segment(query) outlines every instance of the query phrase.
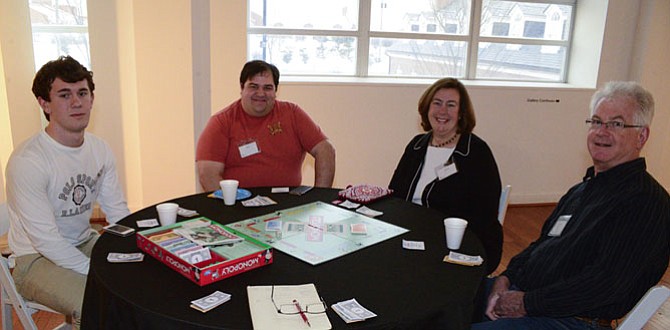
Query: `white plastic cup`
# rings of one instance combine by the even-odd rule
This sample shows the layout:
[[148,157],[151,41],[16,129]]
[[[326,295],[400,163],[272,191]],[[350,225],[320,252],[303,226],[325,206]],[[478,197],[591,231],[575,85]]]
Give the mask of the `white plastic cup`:
[[460,247],[464,233],[468,223],[466,220],[459,218],[452,217],[444,219],[445,232],[446,236],[447,246],[450,250],[458,250]]
[[239,180],[227,179],[219,182],[221,188],[224,201],[224,204],[230,206],[234,205],[236,200],[237,194],[237,189],[239,184]]
[[155,206],[158,214],[159,220],[162,226],[166,226],[174,224],[176,221],[179,205],[175,203],[162,203]]

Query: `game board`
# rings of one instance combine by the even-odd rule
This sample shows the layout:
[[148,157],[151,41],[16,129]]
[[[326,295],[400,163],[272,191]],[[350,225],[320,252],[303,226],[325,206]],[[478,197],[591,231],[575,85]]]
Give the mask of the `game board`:
[[313,265],[322,263],[375,244],[407,232],[407,229],[375,219],[324,202],[316,202],[229,224],[225,226],[239,234],[246,235],[265,243],[276,249]]

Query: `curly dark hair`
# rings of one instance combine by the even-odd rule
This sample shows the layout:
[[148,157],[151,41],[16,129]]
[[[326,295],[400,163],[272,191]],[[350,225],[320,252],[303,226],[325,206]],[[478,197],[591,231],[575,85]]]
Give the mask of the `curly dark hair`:
[[[93,80],[93,73],[73,58],[69,56],[60,56],[58,59],[50,61],[43,65],[36,74],[33,81],[32,91],[36,98],[41,98],[50,103],[50,90],[55,79],[59,78],[65,82],[70,83],[76,83],[86,78],[92,97],[95,87]],[[49,115],[45,112],[44,114],[47,120],[50,120]]]

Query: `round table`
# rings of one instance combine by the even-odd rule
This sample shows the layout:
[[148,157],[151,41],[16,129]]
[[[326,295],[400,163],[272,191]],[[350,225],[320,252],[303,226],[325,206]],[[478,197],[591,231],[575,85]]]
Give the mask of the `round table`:
[[[314,283],[328,305],[353,298],[379,316],[361,322],[346,324],[331,308],[326,312],[334,329],[428,329],[439,325],[443,329],[468,329],[470,323],[474,298],[485,272],[485,265],[472,267],[447,263],[442,260],[449,252],[446,246],[442,214],[437,211],[416,205],[394,197],[388,197],[372,203],[368,207],[385,213],[377,219],[406,228],[409,232],[316,266],[275,250],[273,264],[256,269],[201,287],[148,255],[140,263],[109,263],[106,259],[108,252],[138,252],[135,237],[120,237],[107,233],[101,235],[93,250],[83,306],[82,329],[252,329],[252,323],[246,290],[249,285],[286,285]],[[233,206],[224,206],[222,200],[207,197],[207,192],[170,200],[184,208],[198,211],[202,215],[223,225],[316,201],[331,202],[337,199],[338,190],[316,188],[304,195],[272,194],[268,188],[251,189],[253,196],[259,195],[271,197],[278,204],[248,209],[238,202]],[[233,299],[204,314],[189,307],[190,301],[206,296],[218,290],[232,295]],[[472,255],[484,255],[483,247],[474,234],[467,230],[459,252]],[[157,218],[154,205],[127,216],[120,223],[137,229],[136,220]],[[402,249],[402,239],[426,242],[424,251]],[[187,220],[179,216],[178,221]]]

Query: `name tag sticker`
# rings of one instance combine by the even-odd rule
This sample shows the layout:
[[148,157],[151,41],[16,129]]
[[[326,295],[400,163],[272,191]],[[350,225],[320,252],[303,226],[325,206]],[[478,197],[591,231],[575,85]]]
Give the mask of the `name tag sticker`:
[[435,169],[436,174],[439,180],[441,180],[450,176],[458,172],[458,171],[454,162],[450,164],[446,164],[438,166]]
[[239,148],[240,156],[241,158],[245,158],[252,155],[259,153],[260,153],[260,151],[255,141],[253,141],[241,145],[237,148]]
[[571,217],[571,215],[561,215],[559,217],[554,225],[548,234],[548,236],[555,237],[561,236],[562,233],[564,229],[569,221]]

